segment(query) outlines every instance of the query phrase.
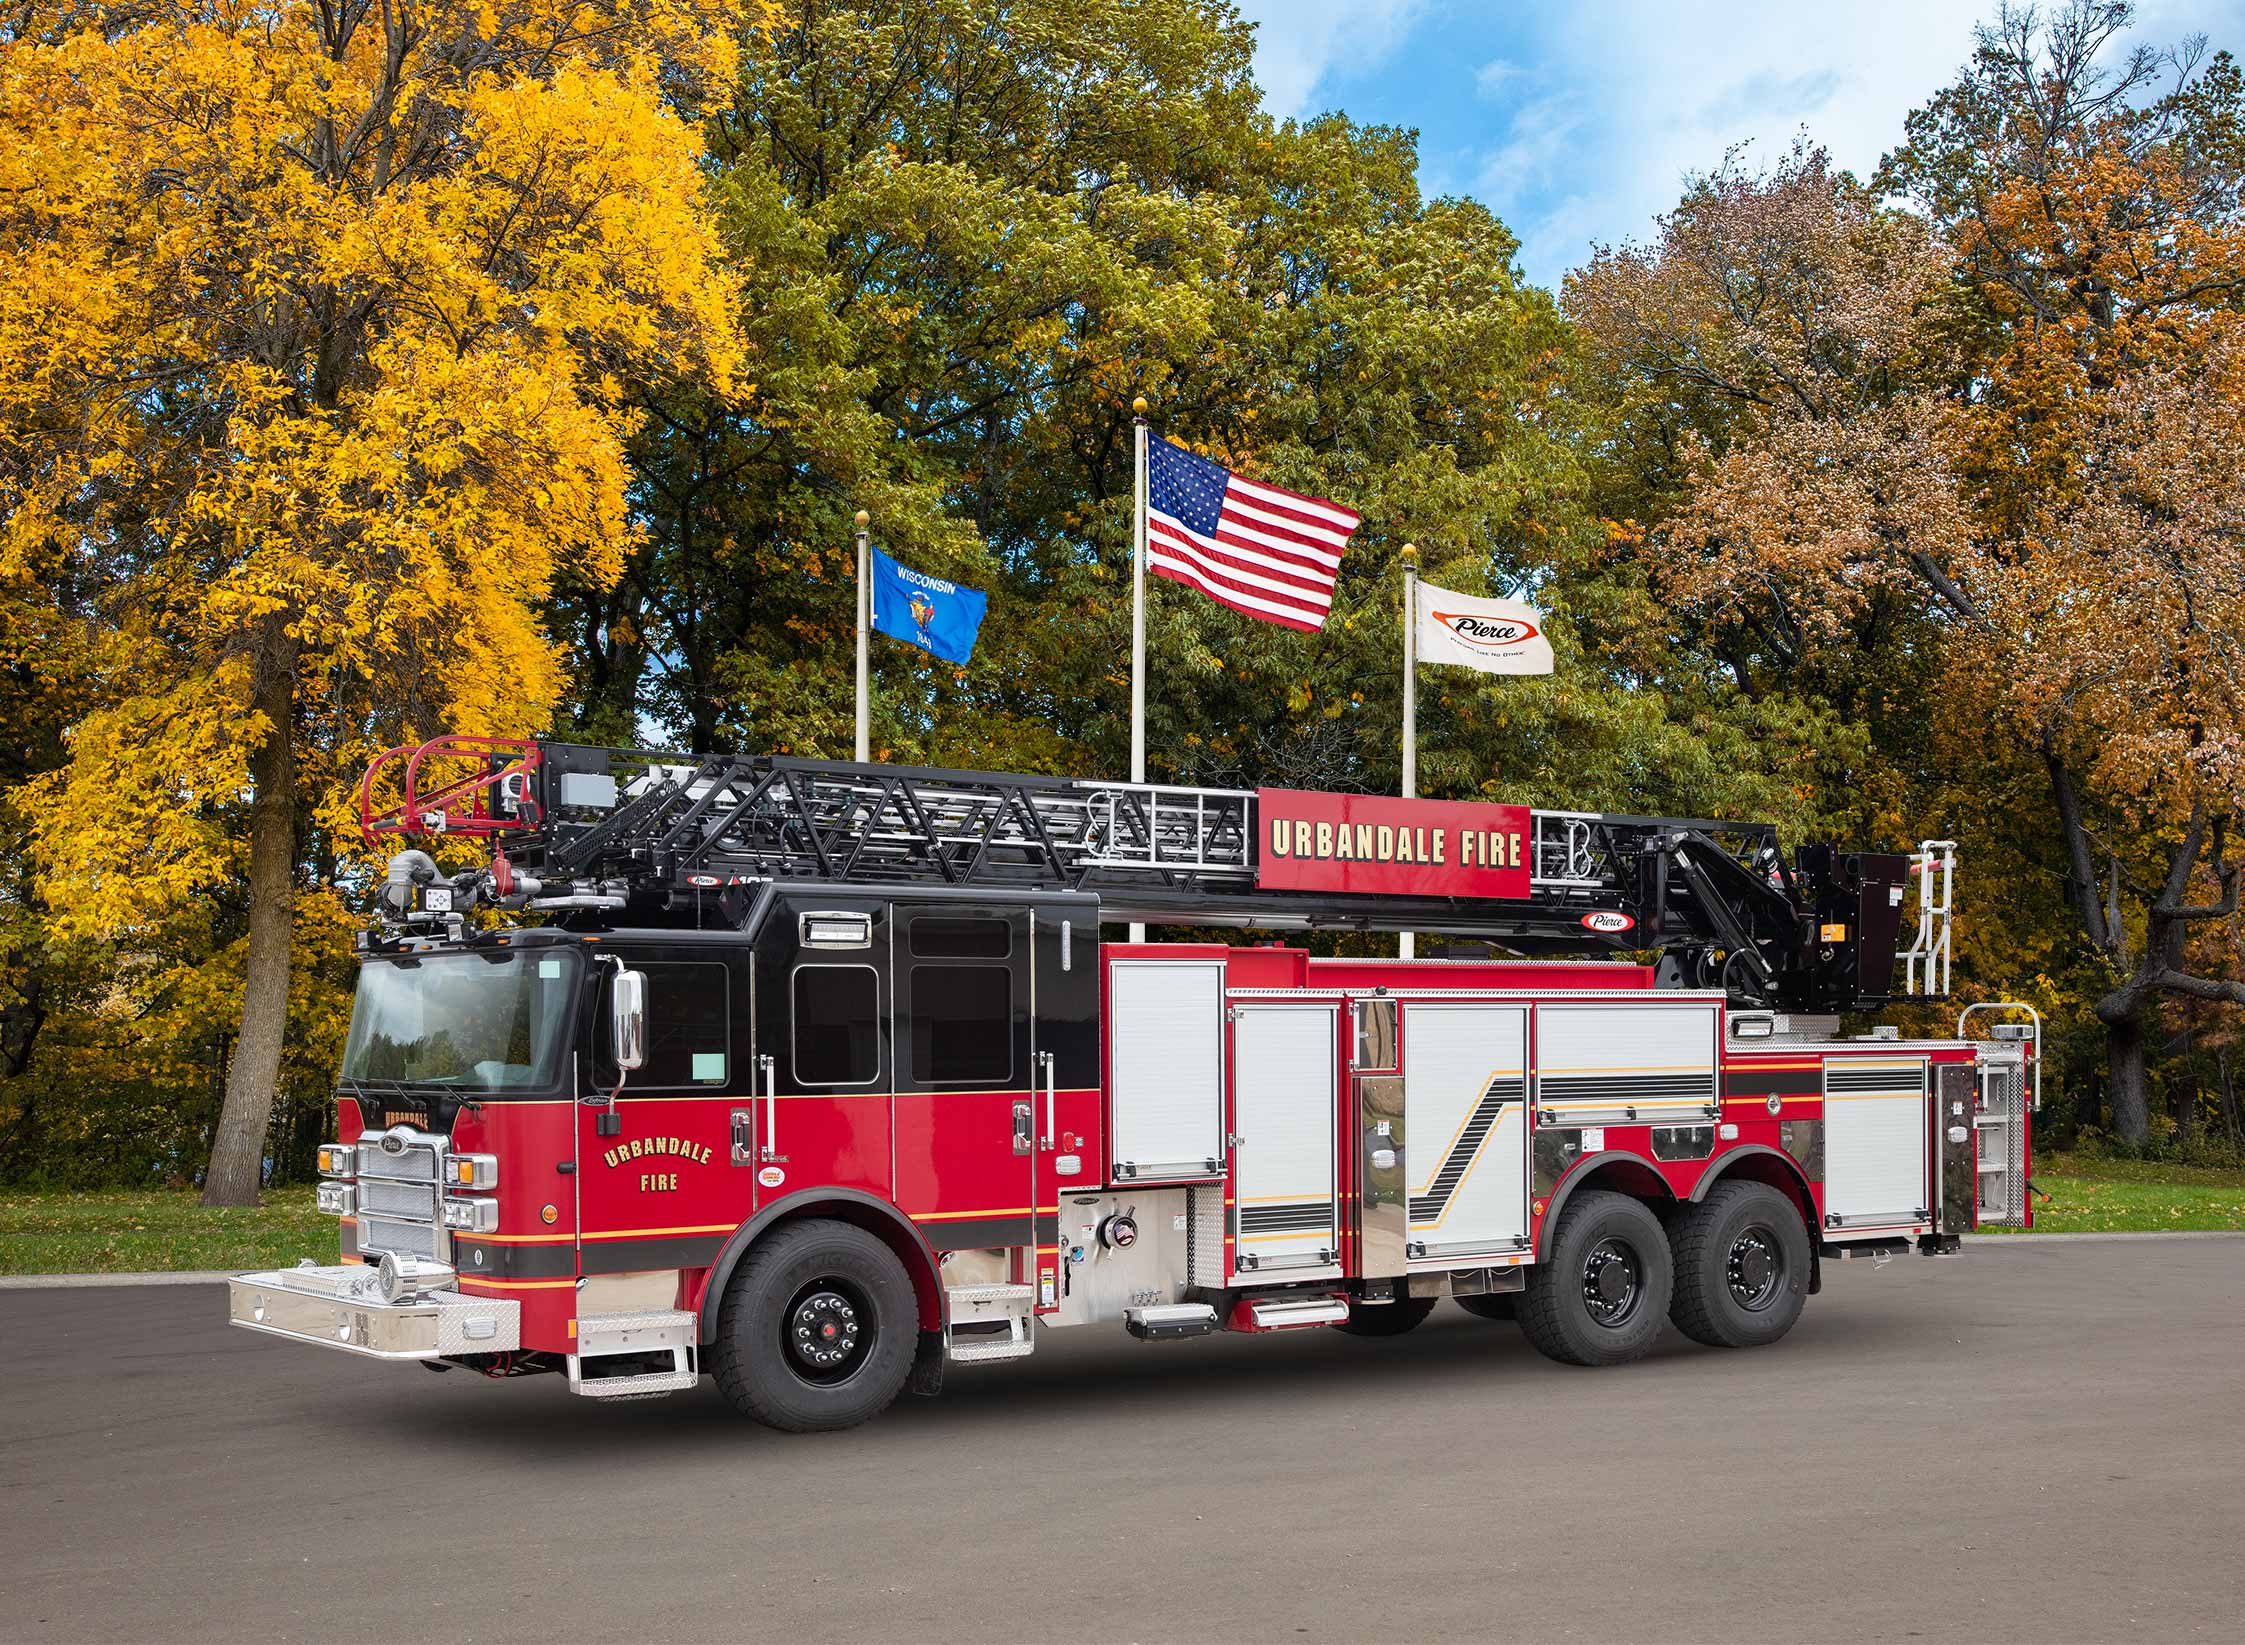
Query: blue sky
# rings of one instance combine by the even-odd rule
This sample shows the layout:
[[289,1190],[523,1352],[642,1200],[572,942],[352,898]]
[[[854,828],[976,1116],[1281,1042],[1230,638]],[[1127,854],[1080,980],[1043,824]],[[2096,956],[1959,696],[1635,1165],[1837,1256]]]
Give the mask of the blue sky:
[[[1467,193],[1492,207],[1523,241],[1521,261],[1531,280],[1551,287],[1597,243],[1647,237],[1654,214],[1674,204],[1684,172],[1712,167],[1731,143],[1751,142],[1750,154],[1775,156],[1803,126],[1843,164],[1865,175],[1899,138],[1906,113],[1947,81],[1970,52],[1973,23],[1994,13],[1994,0],[1829,0],[1824,4],[1754,0],[1309,0],[1237,0],[1258,29],[1257,70],[1270,113],[1298,117],[1337,108],[1360,120],[1417,127],[1421,135],[1421,185],[1428,194]],[[2245,56],[2245,0],[2144,0],[2135,37],[2163,46],[2194,32]]]

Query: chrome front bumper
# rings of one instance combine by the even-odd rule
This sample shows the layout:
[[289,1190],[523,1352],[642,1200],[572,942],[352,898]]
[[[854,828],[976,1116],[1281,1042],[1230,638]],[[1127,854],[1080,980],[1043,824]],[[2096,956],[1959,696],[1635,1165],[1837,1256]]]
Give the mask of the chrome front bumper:
[[356,1264],[243,1274],[228,1280],[231,1323],[247,1329],[382,1360],[415,1360],[518,1350],[520,1343],[520,1304],[512,1300],[471,1297],[452,1290],[424,1291],[391,1303],[362,1293],[373,1269]]

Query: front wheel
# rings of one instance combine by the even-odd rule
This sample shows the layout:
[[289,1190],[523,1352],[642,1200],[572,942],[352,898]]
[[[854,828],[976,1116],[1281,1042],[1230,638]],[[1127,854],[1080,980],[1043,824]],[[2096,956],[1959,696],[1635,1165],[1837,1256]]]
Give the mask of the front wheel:
[[1436,1298],[1401,1297],[1389,1302],[1370,1303],[1352,1297],[1349,1302],[1349,1318],[1332,1326],[1337,1331],[1359,1337],[1393,1337],[1412,1330],[1426,1319],[1433,1310]]
[[1641,1202],[1611,1191],[1584,1190],[1567,1201],[1539,1264],[1530,1270],[1517,1312],[1524,1332],[1538,1351],[1559,1362],[1589,1366],[1615,1365],[1638,1359],[1650,1350],[1662,1327],[1671,1299],[1673,1268],[1666,1236],[1657,1217]]
[[848,1222],[811,1219],[785,1225],[755,1244],[727,1287],[714,1348],[716,1380],[726,1398],[738,1411],[767,1426],[797,1432],[846,1428],[868,1420],[893,1402],[911,1370],[919,1319],[912,1283],[898,1259],[878,1237]]
[[1670,1315],[1679,1330],[1696,1341],[1713,1347],[1748,1347],[1773,1343],[1794,1327],[1805,1305],[1811,1266],[1809,1239],[1801,1214],[1787,1195],[1760,1182],[1719,1183],[1701,1204],[1687,1207],[1675,1222],[1676,1281]]

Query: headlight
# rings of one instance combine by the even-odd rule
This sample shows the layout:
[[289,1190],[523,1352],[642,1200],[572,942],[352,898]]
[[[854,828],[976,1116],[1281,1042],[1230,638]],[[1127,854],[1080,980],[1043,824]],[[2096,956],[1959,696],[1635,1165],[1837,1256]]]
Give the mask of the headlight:
[[346,1178],[355,1176],[357,1150],[356,1146],[337,1143],[322,1145],[318,1151],[318,1168],[323,1175]]
[[352,1184],[339,1182],[322,1182],[316,1188],[316,1208],[320,1213],[346,1217],[355,1215],[355,1188]]
[[448,1229],[474,1234],[495,1233],[498,1223],[498,1204],[493,1198],[446,1198],[443,1207],[443,1222]]
[[448,1185],[459,1188],[490,1189],[496,1187],[497,1163],[495,1156],[487,1154],[453,1154],[446,1161],[445,1172]]

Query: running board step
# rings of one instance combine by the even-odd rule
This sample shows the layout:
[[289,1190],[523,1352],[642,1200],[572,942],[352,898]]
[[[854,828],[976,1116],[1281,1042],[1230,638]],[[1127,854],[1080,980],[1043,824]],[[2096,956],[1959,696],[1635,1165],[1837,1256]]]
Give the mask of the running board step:
[[1215,1307],[1205,1303],[1178,1303],[1142,1306],[1125,1309],[1124,1324],[1132,1336],[1145,1341],[1159,1341],[1212,1334],[1219,1323]]
[[576,1375],[575,1360],[572,1356],[571,1390],[582,1396],[606,1399],[627,1399],[650,1398],[694,1387],[699,1380],[698,1373],[691,1368],[640,1374],[616,1375],[583,1379]]
[[974,1363],[1027,1357],[1035,1348],[1032,1321],[1035,1294],[1031,1285],[1015,1283],[961,1285],[946,1289],[946,1355],[951,1362]]
[[1262,1299],[1243,1299],[1234,1307],[1229,1326],[1231,1330],[1272,1331],[1327,1326],[1345,1321],[1349,1316],[1349,1305],[1343,1297],[1324,1295],[1307,1297],[1282,1297]]
[[[567,1379],[572,1392],[587,1397],[607,1399],[649,1398],[694,1387],[699,1381],[697,1357],[697,1316],[688,1310],[654,1309],[579,1316],[576,1329],[577,1352],[567,1355]],[[620,1360],[639,1361],[668,1359],[668,1368],[601,1373],[600,1366]]]

